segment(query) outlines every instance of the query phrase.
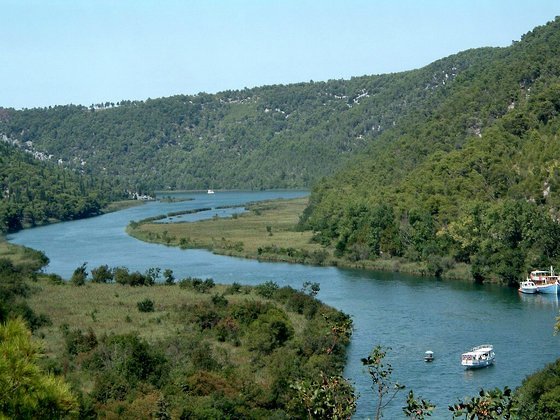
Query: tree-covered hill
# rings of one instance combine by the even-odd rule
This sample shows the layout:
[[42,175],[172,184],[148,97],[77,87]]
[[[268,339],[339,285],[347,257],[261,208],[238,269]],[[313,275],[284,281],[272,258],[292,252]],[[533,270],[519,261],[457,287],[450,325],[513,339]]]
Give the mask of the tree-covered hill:
[[560,229],[558,223],[560,176],[560,145],[558,136],[560,122],[560,18],[553,21],[528,33],[508,48],[494,50],[461,72],[429,108],[411,112],[401,118],[397,129],[382,133],[364,155],[334,176],[321,181],[313,190],[311,202],[302,219],[303,224],[316,232],[316,240],[335,245],[338,253],[356,261],[384,256],[398,256],[425,264],[427,273],[439,275],[459,263],[469,263],[476,281],[492,278],[513,284],[531,267],[560,263]]
[[0,233],[15,231],[25,227],[29,227],[53,222],[70,220],[93,216],[100,214],[102,207],[110,201],[123,198],[123,194],[119,193],[119,189],[112,183],[99,178],[77,174],[68,169],[61,168],[51,162],[44,162],[5,143],[0,142],[0,219]]
[[66,165],[91,174],[105,174],[122,182],[131,190],[222,188],[265,188],[306,187],[346,164],[382,134],[389,131],[401,132],[401,121],[414,114],[418,119],[429,113],[447,96],[447,92],[461,74],[501,53],[499,49],[482,49],[464,52],[438,61],[422,69],[395,74],[358,77],[352,79],[270,86],[214,94],[182,95],[160,99],[97,105],[88,107],[71,105],[27,110],[0,109],[0,133],[7,141],[37,152],[41,152]]

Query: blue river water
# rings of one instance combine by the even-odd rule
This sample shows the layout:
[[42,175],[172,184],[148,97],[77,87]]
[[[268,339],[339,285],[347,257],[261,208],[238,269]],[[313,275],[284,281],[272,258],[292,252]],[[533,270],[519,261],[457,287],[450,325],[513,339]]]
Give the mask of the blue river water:
[[[359,395],[356,419],[373,417],[375,403],[368,374],[363,369],[360,359],[367,356],[375,345],[390,347],[386,360],[393,366],[393,378],[407,386],[384,411],[385,418],[403,418],[402,409],[409,389],[414,390],[415,396],[427,399],[437,405],[433,418],[451,418],[448,406],[467,396],[474,396],[482,388],[487,389],[519,386],[525,377],[560,357],[560,336],[554,336],[553,330],[558,310],[558,296],[521,295],[516,291],[502,287],[411,276],[400,273],[373,272],[282,263],[268,263],[216,255],[204,250],[187,250],[142,242],[129,237],[124,230],[130,221],[171,212],[208,207],[215,210],[175,217],[174,221],[192,221],[215,216],[224,217],[241,211],[245,203],[269,199],[300,197],[309,194],[304,191],[267,191],[262,192],[218,192],[213,195],[199,193],[183,194],[193,200],[168,203],[156,201],[99,217],[63,223],[21,231],[8,237],[10,242],[44,251],[51,261],[46,270],[69,278],[76,267],[87,261],[89,269],[106,263],[109,267],[122,266],[141,271],[154,266],[172,269],[176,278],[191,276],[213,279],[220,283],[258,284],[270,280],[299,289],[305,280],[320,283],[319,299],[351,315],[354,322],[354,331],[344,375],[353,382]],[[460,364],[460,354],[474,345],[493,343],[497,360],[494,366],[476,371],[465,370]],[[422,356],[426,350],[433,350],[435,357],[434,363],[425,363]],[[230,209],[216,209],[222,206],[238,206]]]

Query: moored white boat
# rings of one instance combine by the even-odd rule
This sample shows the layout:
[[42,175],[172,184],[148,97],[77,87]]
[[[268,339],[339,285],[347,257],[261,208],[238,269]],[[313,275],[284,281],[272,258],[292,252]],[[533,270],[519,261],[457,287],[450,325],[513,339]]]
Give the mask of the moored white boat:
[[208,189],[207,192],[209,194],[214,194],[215,193],[214,190],[210,189]]
[[480,368],[484,367],[489,366],[494,363],[495,357],[495,353],[492,345],[488,344],[484,344],[473,348],[469,351],[462,354],[461,359],[461,364],[467,368]]
[[557,294],[559,290],[559,276],[555,274],[552,266],[549,271],[543,270],[533,270],[525,281],[521,282],[519,289],[520,292],[532,294],[534,293]]
[[538,288],[534,282],[528,279],[529,280],[524,281],[520,283],[519,291],[523,293],[530,294],[534,294],[538,292]]

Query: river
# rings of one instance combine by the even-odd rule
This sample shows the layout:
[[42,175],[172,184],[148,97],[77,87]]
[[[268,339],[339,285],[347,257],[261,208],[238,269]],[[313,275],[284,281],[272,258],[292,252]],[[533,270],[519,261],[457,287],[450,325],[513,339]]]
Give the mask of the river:
[[[482,388],[487,389],[519,386],[524,378],[559,358],[559,337],[553,335],[553,329],[558,310],[558,298],[542,295],[519,295],[516,291],[502,287],[418,277],[396,273],[385,273],[280,263],[268,263],[215,255],[203,250],[187,250],[142,242],[129,237],[124,230],[129,221],[181,210],[226,206],[242,206],[248,202],[277,198],[305,197],[306,191],[268,191],[263,192],[218,192],[214,194],[184,194],[194,200],[168,203],[157,201],[94,218],[62,223],[22,231],[7,237],[10,242],[44,251],[51,261],[46,270],[69,278],[76,267],[87,261],[89,269],[105,264],[111,267],[122,266],[141,271],[154,266],[172,269],[176,278],[191,276],[213,279],[220,283],[256,284],[271,280],[279,284],[300,288],[304,281],[320,282],[319,299],[353,316],[355,330],[349,350],[345,376],[354,383],[360,396],[355,419],[372,417],[374,405],[370,379],[360,362],[377,344],[391,348],[386,359],[393,365],[393,378],[407,386],[385,410],[385,418],[403,418],[402,410],[409,388],[417,395],[438,405],[432,418],[451,418],[448,406],[467,396],[474,396]],[[472,371],[462,369],[459,355],[474,345],[493,343],[496,353],[496,364],[488,368]],[[185,215],[179,220],[194,220],[215,215],[226,217],[240,208]],[[435,351],[434,363],[425,363],[422,356],[426,350]]]

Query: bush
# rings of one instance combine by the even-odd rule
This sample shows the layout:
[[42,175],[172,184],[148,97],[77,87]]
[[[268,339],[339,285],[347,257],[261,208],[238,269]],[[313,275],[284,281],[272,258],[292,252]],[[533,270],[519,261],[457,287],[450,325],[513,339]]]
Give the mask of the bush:
[[109,269],[108,265],[102,265],[98,267],[91,270],[92,278],[92,282],[97,283],[107,283],[113,281],[113,272]]
[[80,267],[77,267],[74,271],[72,276],[70,280],[71,283],[76,286],[82,286],[85,284],[87,277],[88,274],[86,270],[87,263],[83,263]]
[[242,288],[241,284],[235,282],[232,284],[226,289],[225,294],[237,294],[241,292],[241,288]]
[[268,282],[258,285],[255,288],[256,293],[261,296],[266,298],[271,299],[276,291],[279,287],[278,284],[272,281],[268,281]]
[[147,298],[142,301],[137,302],[137,306],[139,311],[142,312],[154,312],[154,301],[148,298]]
[[227,307],[228,303],[228,300],[222,295],[216,294],[212,296],[211,300],[213,304],[217,307]]
[[275,349],[285,344],[294,334],[294,330],[290,322],[283,312],[275,308],[272,308],[261,316],[250,325],[247,335],[248,339],[248,346],[250,350],[255,350],[264,354],[269,354]]
[[89,328],[87,333],[84,334],[80,329],[69,331],[66,327],[63,331],[67,353],[74,356],[80,353],[89,351],[93,349],[98,345],[98,341],[93,329]]

